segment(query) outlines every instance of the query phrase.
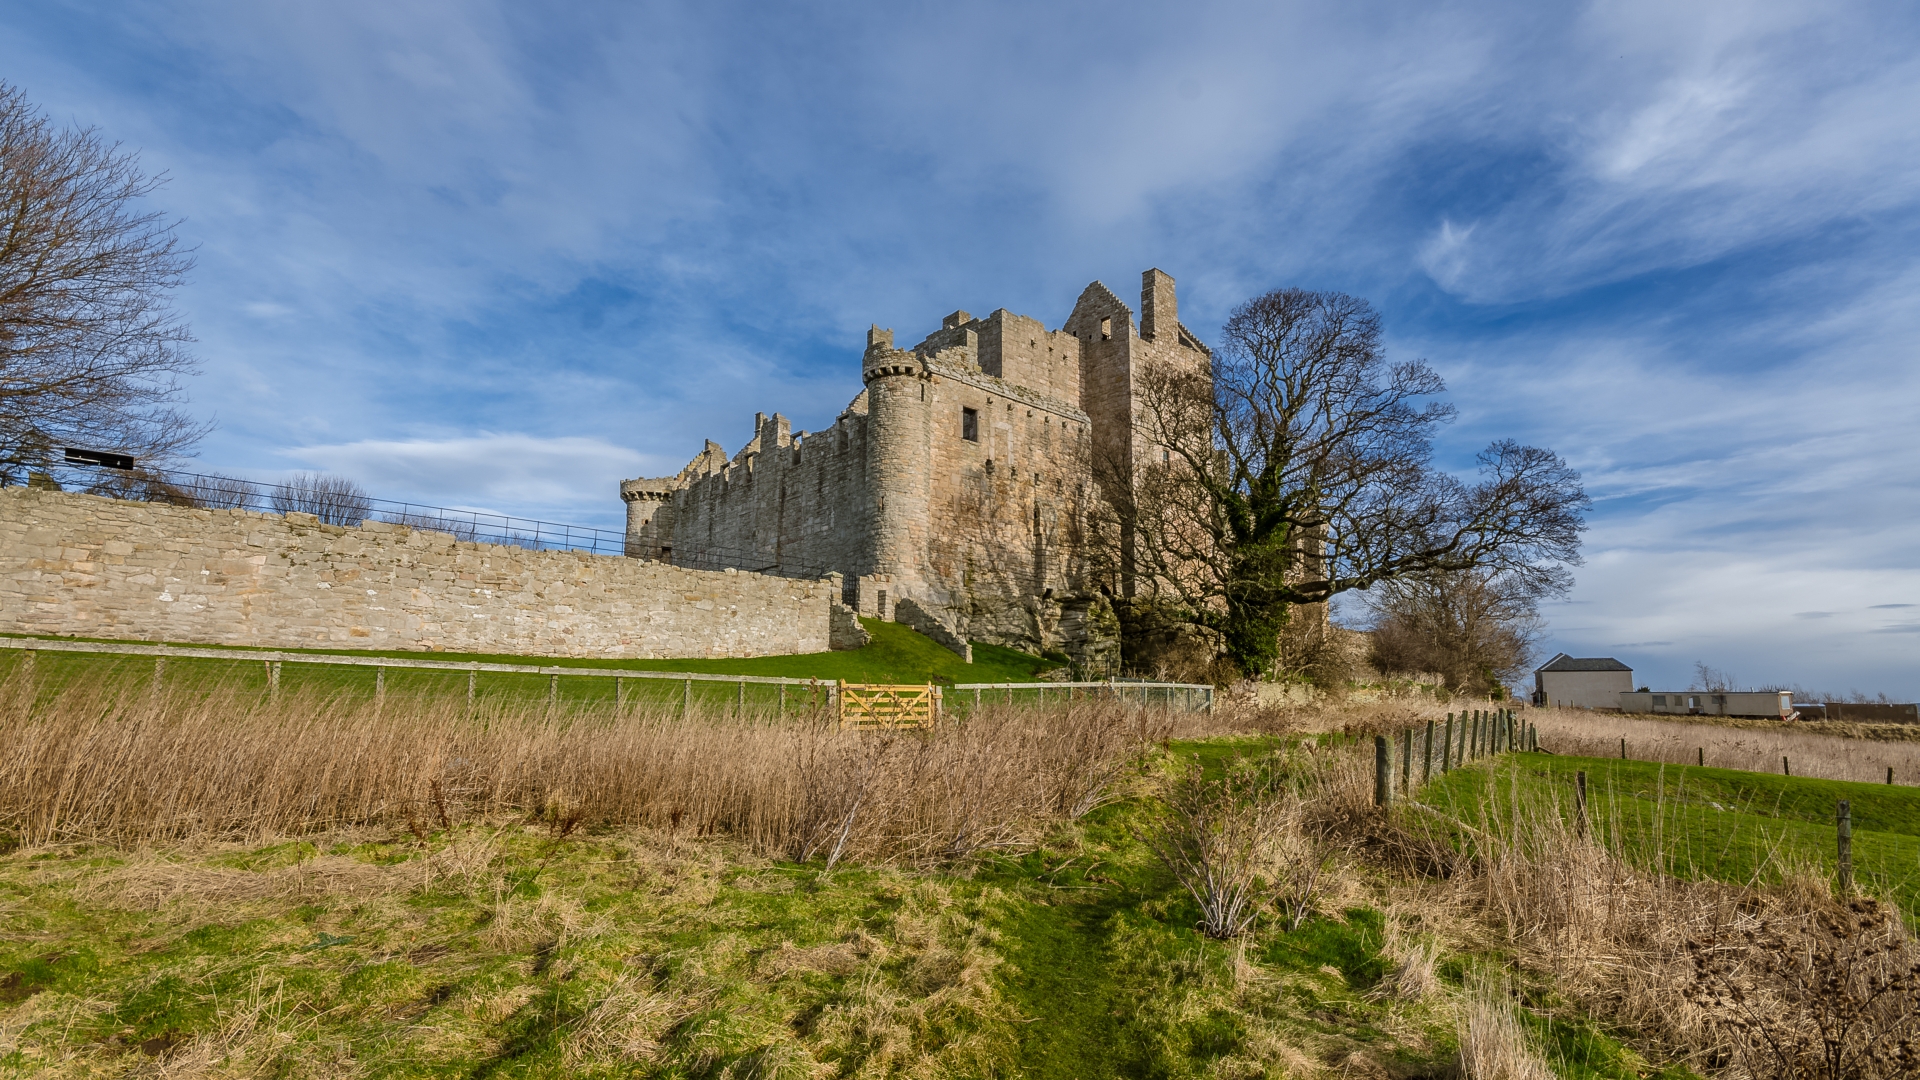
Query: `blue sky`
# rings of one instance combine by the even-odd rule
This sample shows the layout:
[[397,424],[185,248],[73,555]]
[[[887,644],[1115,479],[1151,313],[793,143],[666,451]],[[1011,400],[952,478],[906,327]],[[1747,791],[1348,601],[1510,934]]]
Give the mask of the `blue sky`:
[[1150,265],[1178,278],[1184,322],[1208,339],[1234,303],[1281,284],[1350,291],[1382,309],[1395,355],[1428,358],[1462,410],[1441,449],[1455,466],[1501,435],[1556,448],[1582,470],[1596,505],[1575,593],[1549,609],[1553,649],[1621,657],[1655,687],[1684,685],[1697,659],[1747,680],[1920,697],[1920,349],[1920,9],[1911,4],[853,4],[342,3],[37,4],[0,8],[0,73],[60,121],[97,126],[172,178],[155,203],[180,217],[199,266],[179,301],[199,340],[193,407],[220,424],[201,454],[207,468],[259,476],[317,467],[352,475],[377,494],[591,523],[619,522],[618,479],[676,470],[708,436],[736,450],[758,409],[823,428],[858,389],[858,356],[869,321],[915,340],[950,310],[1007,307],[1057,325],[1095,277],[1127,297]]

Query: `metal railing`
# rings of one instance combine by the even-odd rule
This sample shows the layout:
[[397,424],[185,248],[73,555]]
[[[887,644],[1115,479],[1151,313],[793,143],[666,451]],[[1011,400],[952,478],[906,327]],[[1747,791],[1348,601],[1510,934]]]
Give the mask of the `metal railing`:
[[170,472],[160,475],[116,475],[104,468],[97,471],[99,480],[85,492],[130,501],[152,502],[204,509],[238,509],[264,513],[311,512],[326,524],[356,526],[372,520],[450,534],[456,539],[542,550],[579,550],[602,555],[624,555],[625,531],[561,523],[478,510],[454,508],[353,494],[331,498],[309,508],[300,493],[277,485],[209,474]]
[[1047,704],[1050,695],[1053,702],[1074,702],[1076,698],[1105,697],[1124,702],[1131,701],[1144,705],[1159,704],[1191,711],[1211,711],[1214,705],[1215,686],[1210,685],[1111,679],[1106,681],[1040,682],[956,683],[952,688],[957,699],[966,692],[971,692],[974,708],[980,707],[986,693],[1003,694],[1006,705],[1019,703],[1019,695],[1033,695],[1035,704]]
[[664,545],[648,540],[630,541],[623,531],[355,494],[333,497],[317,505],[306,505],[312,498],[282,486],[217,475],[179,472],[121,474],[104,467],[95,470],[96,483],[85,492],[130,501],[154,502],[204,509],[234,509],[281,514],[291,511],[313,513],[325,524],[359,526],[371,520],[446,533],[459,540],[543,550],[580,550],[602,555],[630,555],[658,559],[674,565],[697,570],[735,570],[797,578],[822,578],[834,570],[831,566],[800,561],[779,551],[710,544]]

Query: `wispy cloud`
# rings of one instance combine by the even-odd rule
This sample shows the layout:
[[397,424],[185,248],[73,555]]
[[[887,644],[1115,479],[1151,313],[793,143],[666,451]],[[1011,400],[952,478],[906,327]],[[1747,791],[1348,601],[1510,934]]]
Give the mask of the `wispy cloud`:
[[1920,10],[1896,3],[1327,5],[1224,3],[1160,6],[893,5],[337,4],[303,8],[162,2],[82,8],[15,5],[0,15],[0,68],[59,119],[96,124],[174,178],[156,204],[182,216],[201,263],[182,299],[206,364],[193,395],[220,423],[205,464],[263,475],[306,466],[349,472],[383,495],[618,520],[617,479],[676,469],[707,436],[737,449],[755,411],[785,411],[800,428],[824,427],[857,391],[861,329],[875,321],[914,339],[948,310],[1008,307],[1057,323],[1094,276],[1127,296],[1139,270],[1158,265],[1180,278],[1183,321],[1206,337],[1236,301],[1281,283],[1345,289],[1381,305],[1398,354],[1427,356],[1449,380],[1463,417],[1440,451],[1463,468],[1490,437],[1512,435],[1560,450],[1582,471],[1598,503],[1573,606],[1555,606],[1552,648],[1617,650],[1655,681],[1684,680],[1696,658],[1789,681],[1920,693],[1901,635],[1868,612],[1920,591],[1920,461],[1902,438],[1920,399],[1920,131],[1907,117],[1920,93]]

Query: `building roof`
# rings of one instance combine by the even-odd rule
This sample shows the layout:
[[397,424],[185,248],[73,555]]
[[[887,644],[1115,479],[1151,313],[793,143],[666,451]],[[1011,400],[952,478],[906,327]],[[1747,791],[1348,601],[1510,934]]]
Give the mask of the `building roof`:
[[1543,672],[1571,672],[1632,671],[1630,667],[1613,658],[1575,658],[1561,652],[1536,671]]

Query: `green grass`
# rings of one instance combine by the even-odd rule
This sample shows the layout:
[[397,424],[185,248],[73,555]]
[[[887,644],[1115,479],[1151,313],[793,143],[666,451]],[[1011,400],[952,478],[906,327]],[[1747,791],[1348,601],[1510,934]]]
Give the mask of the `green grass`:
[[1920,788],[1790,777],[1762,773],[1596,758],[1519,754],[1460,770],[1427,786],[1420,800],[1474,820],[1490,807],[1505,807],[1513,796],[1554,800],[1571,821],[1575,772],[1587,772],[1591,820],[1598,836],[1637,862],[1684,878],[1769,883],[1806,871],[1830,880],[1837,874],[1836,803],[1843,798],[1851,802],[1854,877],[1861,887],[1896,903],[1911,916],[1920,916]]
[[[904,684],[1031,681],[1039,672],[1058,666],[1052,661],[998,646],[975,642],[973,664],[902,624],[862,619],[873,640],[860,650],[784,656],[728,659],[634,660],[408,651],[340,650],[276,650],[320,656],[332,655],[420,660],[519,664]],[[50,694],[69,684],[109,678],[150,679],[154,664],[150,657],[41,651],[35,664]],[[165,670],[169,683],[231,684],[264,691],[268,679],[262,662],[243,659],[252,649],[234,648],[235,660],[168,658]],[[283,691],[311,690],[368,697],[374,692],[376,673],[367,667],[285,664],[281,674]],[[465,673],[395,669],[384,674],[386,692],[465,696],[467,681]],[[479,694],[539,701],[550,689],[547,676],[482,672],[477,678]],[[569,703],[611,703],[616,690],[609,679],[561,677],[559,696]],[[632,680],[625,689],[638,701],[680,702],[684,685],[669,680]],[[720,705],[736,702],[738,687],[695,682],[692,692],[695,704]],[[765,708],[781,700],[777,687],[748,686],[747,704]],[[22,651],[0,648],[0,678],[21,663]],[[789,691],[789,707],[800,707],[801,699]]]
[[[943,867],[824,867],[758,859],[726,840],[613,831],[559,838],[536,822],[467,822],[421,835],[372,831],[157,853],[84,847],[0,855],[0,1034],[0,1074],[119,1075],[151,1059],[225,1058],[226,1068],[284,1076],[613,1077],[920,1075],[1051,1078],[1285,1075],[1294,1065],[1408,1077],[1447,1074],[1456,1047],[1444,1004],[1399,1002],[1378,990],[1392,967],[1383,912],[1351,897],[1290,933],[1265,919],[1243,948],[1200,935],[1195,904],[1139,839],[1153,806],[1131,797],[1057,829],[1036,847]],[[1628,1080],[1652,1072],[1603,1027],[1545,994],[1533,994],[1524,1016],[1565,1077]],[[1146,772],[1197,757],[1211,774],[1279,747],[1273,738],[1178,741],[1139,763]],[[1442,976],[1457,986],[1486,957],[1452,957]]]

